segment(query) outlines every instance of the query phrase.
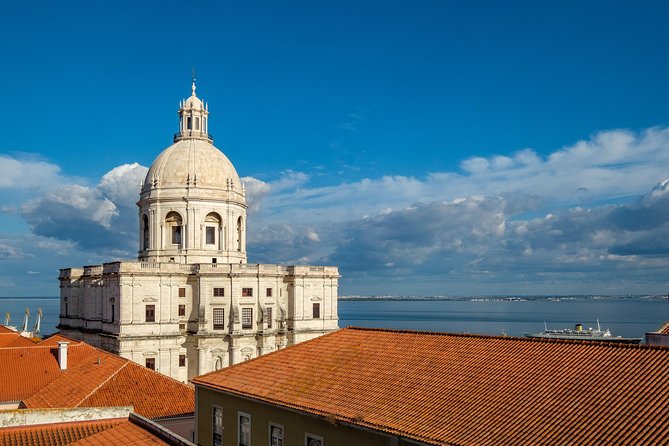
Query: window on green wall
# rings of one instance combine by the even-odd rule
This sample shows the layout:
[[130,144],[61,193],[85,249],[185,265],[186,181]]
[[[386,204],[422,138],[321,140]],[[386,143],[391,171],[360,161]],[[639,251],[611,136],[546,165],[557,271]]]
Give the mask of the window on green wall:
[[251,415],[240,412],[239,415],[239,428],[238,432],[239,440],[239,446],[251,446]]
[[305,446],[324,446],[323,438],[309,433],[305,433]]
[[213,427],[212,432],[213,430],[213,446],[222,446],[223,429],[222,410],[221,408],[214,406],[213,409],[213,424],[212,422]]
[[284,433],[283,426],[271,423],[270,424],[270,446],[284,446]]

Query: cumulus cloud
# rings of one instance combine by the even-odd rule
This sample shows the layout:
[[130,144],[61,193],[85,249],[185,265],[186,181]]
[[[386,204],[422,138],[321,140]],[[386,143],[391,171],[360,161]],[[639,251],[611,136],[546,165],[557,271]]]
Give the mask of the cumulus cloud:
[[13,157],[5,154],[0,154],[0,189],[32,189],[37,188],[42,189],[58,183],[62,182],[62,177],[60,173],[60,169],[57,165],[41,160],[37,159],[33,156],[26,156],[25,159]]
[[[543,156],[528,148],[513,153],[464,159],[456,172],[433,172],[421,177],[388,175],[323,186],[313,186],[307,172],[286,171],[271,182],[245,176],[249,214],[248,254],[251,262],[340,265],[345,292],[376,283],[376,293],[422,292],[420,287],[444,287],[451,293],[549,292],[555,286],[555,293],[581,291],[586,287],[601,287],[601,292],[640,290],[663,281],[669,261],[669,181],[665,181],[669,164],[669,128],[652,128],[639,133],[622,130],[606,131]],[[46,251],[70,253],[83,248],[106,260],[117,257],[133,257],[136,247],[138,187],[147,169],[135,163],[114,168],[93,185],[65,179],[51,167],[52,186],[40,189],[39,195],[21,206],[21,213]],[[26,258],[33,254],[19,245],[0,240],[0,259]]]
[[[485,286],[489,293],[500,292],[503,283],[516,284],[509,292],[547,292],[547,284],[560,284],[562,292],[583,291],[584,287],[602,287],[600,292],[636,289],[641,292],[646,283],[660,284],[664,280],[656,271],[668,267],[669,241],[669,181],[663,181],[669,161],[669,129],[653,128],[640,133],[618,130],[599,133],[590,138],[542,157],[531,149],[524,149],[509,156],[476,157],[463,161],[460,172],[435,172],[424,177],[387,176],[324,187],[309,187],[308,183],[267,193],[263,209],[249,239],[262,241],[253,247],[263,251],[263,257],[284,262],[306,258],[338,265],[354,286],[355,280],[388,284],[382,277],[389,277],[395,287],[404,280],[409,284],[404,291],[416,286],[417,277],[430,284],[443,283],[462,291],[468,286]],[[311,230],[318,235],[318,244],[303,235]],[[392,292],[384,288],[375,292]]]
[[130,255],[136,246],[136,208],[135,203],[138,198],[139,187],[148,169],[136,163],[116,167],[104,175],[95,187],[84,186],[79,184],[67,184],[56,187],[40,196],[24,203],[21,210],[23,216],[29,224],[34,234],[59,240],[72,241],[84,249],[103,250],[122,255]]
[[251,177],[243,177],[241,180],[245,187],[247,204],[249,213],[257,213],[260,209],[262,199],[270,192],[271,188],[270,184],[258,179]]

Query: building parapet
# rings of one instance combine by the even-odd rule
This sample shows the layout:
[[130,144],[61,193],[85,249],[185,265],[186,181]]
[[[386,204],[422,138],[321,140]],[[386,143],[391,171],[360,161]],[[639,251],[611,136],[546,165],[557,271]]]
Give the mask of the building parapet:
[[30,409],[20,409],[5,411],[0,411],[0,427],[10,427],[64,422],[87,421],[105,419],[127,418],[134,408],[131,406],[113,406],[109,407],[64,408]]
[[90,275],[88,276],[97,275],[101,275],[103,271],[103,265],[87,265],[83,267],[83,275]]
[[339,276],[338,268],[333,266],[287,266],[274,264],[222,263],[211,263],[189,264],[165,262],[118,261],[95,265],[91,265],[80,268],[61,268],[59,278],[64,279],[81,276],[98,276],[104,274],[145,273],[216,274],[265,275],[283,275],[312,276],[316,277],[329,276]]
[[65,279],[73,277],[80,277],[83,273],[83,268],[62,268],[64,269],[60,269],[59,279]]

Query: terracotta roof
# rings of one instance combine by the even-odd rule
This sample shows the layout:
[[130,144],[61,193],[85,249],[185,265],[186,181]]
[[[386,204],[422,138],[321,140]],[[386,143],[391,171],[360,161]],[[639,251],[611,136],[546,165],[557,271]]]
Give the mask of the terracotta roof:
[[126,420],[125,422],[82,439],[72,444],[72,446],[98,446],[121,445],[130,445],[134,446],[147,445],[159,446],[164,445],[168,446],[169,444],[138,426]]
[[10,329],[0,324],[0,347],[20,346],[25,345],[34,345],[35,343],[31,340],[22,336],[17,332]]
[[[29,346],[0,348],[0,401],[22,401],[26,407],[33,408],[116,406],[133,405],[136,413],[152,419],[185,415],[194,413],[194,389],[189,385],[180,382],[128,360],[93,347],[85,343],[60,336],[54,336],[42,342]],[[68,368],[64,371],[60,370],[57,359],[57,341],[68,340]]]
[[126,418],[47,424],[5,428],[0,428],[0,446],[57,446],[66,445],[89,446],[128,445],[138,446],[143,445],[161,446],[170,444]]
[[128,422],[128,419],[108,419],[106,420],[38,425],[4,428],[0,429],[0,445],[5,446],[42,446],[46,445],[53,446],[70,445],[82,439]]
[[195,384],[325,417],[331,420],[387,432],[435,445],[554,444],[669,444],[669,349],[662,347],[435,333],[347,328],[237,365],[195,378]]

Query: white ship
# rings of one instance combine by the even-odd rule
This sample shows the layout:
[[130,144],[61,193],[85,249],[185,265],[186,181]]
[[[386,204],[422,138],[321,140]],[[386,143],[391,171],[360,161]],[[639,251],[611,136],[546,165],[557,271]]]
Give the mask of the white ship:
[[543,332],[531,334],[526,332],[525,337],[532,338],[563,339],[575,340],[607,342],[628,343],[639,344],[643,338],[631,338],[620,336],[613,336],[609,329],[602,330],[600,326],[599,320],[597,320],[597,328],[590,328],[584,329],[582,324],[576,324],[574,329],[548,329],[545,322],[545,328]]

